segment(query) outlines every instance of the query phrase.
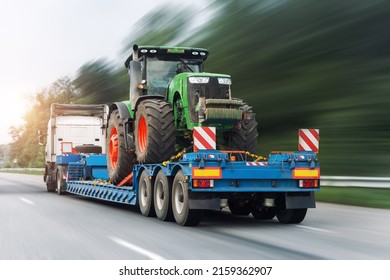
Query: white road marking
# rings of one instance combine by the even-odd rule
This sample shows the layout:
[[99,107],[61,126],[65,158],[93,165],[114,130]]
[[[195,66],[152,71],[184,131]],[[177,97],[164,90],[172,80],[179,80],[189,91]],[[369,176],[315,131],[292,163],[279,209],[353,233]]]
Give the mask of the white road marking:
[[108,238],[120,245],[138,253],[145,256],[150,259],[155,260],[166,260],[161,256],[159,255],[149,251],[136,245],[130,243],[117,237],[113,236],[112,236]]
[[327,230],[314,227],[307,226],[301,225],[295,225],[295,226],[300,228],[307,229],[315,231],[330,233],[336,233],[333,231]]
[[31,205],[35,205],[35,203],[34,202],[23,197],[19,197],[20,200],[26,203]]

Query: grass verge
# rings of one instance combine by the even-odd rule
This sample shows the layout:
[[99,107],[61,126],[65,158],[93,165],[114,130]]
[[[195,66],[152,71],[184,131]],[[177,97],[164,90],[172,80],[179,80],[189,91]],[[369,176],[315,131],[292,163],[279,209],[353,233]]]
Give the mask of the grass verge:
[[350,205],[368,207],[375,208],[390,209],[390,189],[368,188],[364,188],[350,187],[346,188],[340,187],[333,187],[321,186],[321,190],[316,193],[316,201],[319,201],[332,203]]
[[38,175],[42,175],[42,177],[44,173],[43,171],[33,170],[0,170],[0,173],[14,173],[21,174]]

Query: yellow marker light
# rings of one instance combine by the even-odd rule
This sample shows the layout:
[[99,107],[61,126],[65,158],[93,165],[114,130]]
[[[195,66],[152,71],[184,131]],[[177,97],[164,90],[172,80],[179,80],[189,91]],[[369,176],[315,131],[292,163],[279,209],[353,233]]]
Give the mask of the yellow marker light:
[[313,169],[301,168],[297,168],[293,170],[292,174],[292,178],[295,179],[299,179],[303,178],[308,179],[319,179],[320,177],[320,169],[318,168]]
[[219,168],[202,168],[204,169],[196,168],[192,168],[192,175],[193,179],[217,179],[222,178],[222,170]]

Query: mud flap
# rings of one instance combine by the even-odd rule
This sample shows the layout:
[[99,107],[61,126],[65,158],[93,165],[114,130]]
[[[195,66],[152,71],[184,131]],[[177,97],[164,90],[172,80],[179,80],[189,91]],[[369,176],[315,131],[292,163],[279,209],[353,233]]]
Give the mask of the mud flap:
[[220,198],[218,197],[207,197],[200,195],[195,194],[190,192],[189,195],[189,207],[190,209],[209,210],[219,210],[220,208]]
[[301,193],[293,192],[291,193],[285,193],[285,209],[291,209],[310,208],[316,208],[314,192],[307,192]]

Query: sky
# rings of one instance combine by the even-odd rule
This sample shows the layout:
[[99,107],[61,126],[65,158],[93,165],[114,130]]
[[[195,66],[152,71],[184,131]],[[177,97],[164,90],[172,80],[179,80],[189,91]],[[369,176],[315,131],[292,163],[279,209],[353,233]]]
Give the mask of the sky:
[[171,0],[145,0],[139,1],[127,0],[0,0],[0,99],[2,107],[0,111],[0,144],[10,143],[11,139],[8,133],[10,126],[23,124],[22,115],[28,107],[29,97],[40,90],[47,87],[57,79],[66,76],[72,77],[83,64],[89,61],[101,58],[106,58],[112,60],[118,59],[120,50],[123,46],[123,41],[129,33],[132,26],[136,22],[149,11],[162,3]]

